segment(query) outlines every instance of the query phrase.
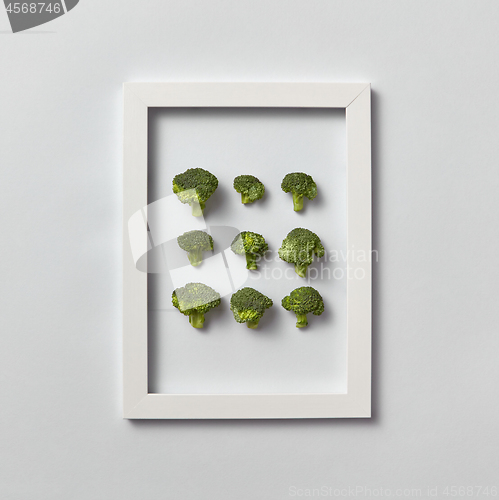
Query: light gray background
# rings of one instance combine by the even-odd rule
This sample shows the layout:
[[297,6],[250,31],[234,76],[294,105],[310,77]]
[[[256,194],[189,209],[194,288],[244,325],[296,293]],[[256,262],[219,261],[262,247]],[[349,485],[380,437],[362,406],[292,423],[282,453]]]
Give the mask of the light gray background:
[[[276,1],[82,1],[69,14],[28,34],[10,35],[6,14],[0,9],[0,54],[2,62],[0,126],[2,230],[0,371],[2,380],[0,491],[5,499],[208,499],[212,500],[288,499],[291,488],[342,487],[425,488],[450,485],[496,485],[499,412],[497,214],[499,209],[498,68],[497,22],[499,5],[496,1]],[[180,421],[132,422],[121,420],[120,244],[122,81],[371,81],[373,86],[373,148],[374,244],[381,256],[374,272],[373,416],[372,420],[194,422]]]
[[[346,131],[345,110],[336,109],[168,109],[152,109],[149,116],[149,200],[148,217],[153,211],[152,240],[156,243],[157,226],[163,232],[174,225],[186,212],[187,224],[193,223],[190,206],[180,204],[172,190],[172,178],[190,167],[204,167],[219,177],[219,186],[206,205],[203,219],[214,237],[214,253],[205,253],[203,263],[195,269],[190,265],[186,253],[179,248],[175,239],[164,244],[161,253],[156,246],[150,253],[163,256],[162,273],[149,273],[149,391],[159,393],[217,394],[238,393],[347,393],[346,270]],[[171,303],[172,290],[192,281],[209,284],[222,295],[222,305],[206,314],[205,329],[196,331]],[[284,237],[295,227],[305,227],[318,234],[328,254],[311,264],[305,280],[295,273],[294,266],[279,259],[277,253]],[[243,286],[254,287],[274,300],[274,306],[266,311],[256,331],[236,323],[229,308],[230,294]],[[299,286],[314,286],[325,300],[325,312],[319,317],[310,314],[308,328],[296,329],[296,315],[281,308],[281,299]],[[258,272],[247,272],[245,258],[234,254],[229,248],[234,236],[243,229],[264,234],[270,250],[259,263]],[[312,175],[318,185],[318,195],[313,201],[305,200],[303,211],[293,212],[292,195],[282,192],[280,185],[285,173],[303,170]],[[250,172],[267,186],[264,198],[250,205],[243,205],[239,194],[233,188],[233,177]],[[172,209],[154,210],[154,201],[173,196]],[[171,282],[170,269],[174,280],[179,273],[181,281]],[[225,254],[229,267],[227,271],[221,253]]]

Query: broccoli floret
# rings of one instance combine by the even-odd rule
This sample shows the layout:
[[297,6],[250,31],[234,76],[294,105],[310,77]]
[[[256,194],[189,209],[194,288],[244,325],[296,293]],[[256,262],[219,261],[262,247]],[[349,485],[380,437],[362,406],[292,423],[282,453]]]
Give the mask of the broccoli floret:
[[209,251],[213,250],[213,238],[207,233],[200,230],[193,230],[184,233],[177,238],[177,240],[179,247],[188,253],[189,260],[192,266],[197,266],[201,264],[203,257],[203,251]]
[[296,273],[301,277],[305,278],[308,266],[313,262],[314,254],[320,258],[324,255],[325,251],[323,246],[318,236],[311,231],[303,228],[296,228],[289,232],[285,239],[283,240],[281,248],[278,251],[279,257],[286,262],[294,264]]
[[324,305],[323,300],[318,291],[311,287],[300,287],[292,291],[289,296],[284,297],[282,300],[282,307],[287,310],[295,312],[297,319],[296,328],[302,328],[308,326],[307,315],[308,313],[312,313],[315,315],[321,315],[324,311]]
[[241,200],[243,204],[253,203],[253,202],[262,198],[265,192],[265,188],[263,184],[259,179],[251,175],[240,175],[235,178],[233,184],[234,188],[237,192],[241,194]]
[[221,303],[221,299],[219,293],[214,290],[210,287],[201,283],[188,283],[184,287],[175,289],[172,295],[172,303],[181,313],[189,317],[190,324],[195,328],[203,328],[205,319],[204,316],[209,310],[216,307]]
[[173,191],[181,202],[191,205],[193,216],[201,216],[205,207],[205,203],[218,187],[218,179],[208,171],[201,168],[187,169],[184,173],[176,175],[173,180]]
[[247,269],[252,270],[257,270],[257,259],[265,254],[268,249],[268,245],[262,235],[253,232],[243,231],[235,237],[231,245],[232,251],[237,254],[246,256]]
[[304,173],[296,172],[298,173],[290,173],[285,176],[281,184],[281,188],[285,193],[292,192],[293,197],[294,211],[300,211],[303,207],[303,197],[306,196],[309,200],[313,200],[317,195],[317,186],[311,176]]
[[273,301],[269,298],[255,289],[249,287],[245,287],[233,294],[230,301],[230,308],[233,312],[234,318],[238,323],[246,323],[247,327],[253,329],[257,328],[258,324],[266,309],[272,307]]

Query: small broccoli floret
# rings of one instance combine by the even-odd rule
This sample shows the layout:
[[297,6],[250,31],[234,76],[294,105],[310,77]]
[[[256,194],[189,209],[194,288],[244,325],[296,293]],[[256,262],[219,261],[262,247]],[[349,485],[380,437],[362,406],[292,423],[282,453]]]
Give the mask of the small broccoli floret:
[[201,283],[188,283],[184,287],[175,289],[172,295],[172,304],[183,314],[189,317],[190,324],[195,328],[203,328],[205,319],[204,316],[209,310],[216,307],[221,303],[221,299],[219,293],[214,290],[210,287]]
[[282,299],[282,307],[287,310],[295,312],[297,319],[296,328],[302,328],[308,326],[307,314],[311,313],[315,315],[321,315],[324,311],[324,305],[323,300],[318,291],[311,287],[300,287],[292,291],[289,296],[287,296]]
[[240,175],[235,178],[233,184],[234,188],[237,192],[241,194],[241,200],[243,204],[248,204],[253,202],[262,198],[265,192],[265,188],[263,184],[259,179],[251,175]]
[[294,264],[296,273],[301,277],[306,277],[308,266],[313,262],[314,254],[320,258],[324,255],[325,251],[323,246],[318,236],[311,231],[303,228],[296,228],[289,232],[285,239],[283,240],[281,248],[278,251],[279,257],[286,262]]
[[184,233],[177,238],[177,240],[179,247],[188,253],[189,260],[192,266],[197,266],[201,264],[203,257],[203,252],[213,250],[213,238],[207,233],[200,230],[193,230]]
[[269,298],[255,289],[249,287],[245,287],[233,294],[230,301],[230,308],[233,312],[234,318],[238,323],[246,323],[247,327],[253,329],[257,328],[258,324],[266,309],[272,307],[273,301]]
[[292,192],[293,197],[294,211],[300,211],[303,207],[303,197],[305,196],[310,200],[314,199],[317,195],[317,186],[311,176],[304,173],[296,172],[298,173],[290,173],[285,176],[281,184],[281,188],[285,193]]
[[246,256],[247,269],[252,270],[257,270],[257,259],[264,255],[268,249],[268,245],[262,235],[253,232],[243,231],[235,237],[231,245],[232,251],[237,254]]
[[173,191],[181,202],[191,205],[193,216],[201,216],[205,207],[205,203],[218,187],[218,179],[208,171],[201,168],[187,169],[184,173],[176,175],[173,180]]

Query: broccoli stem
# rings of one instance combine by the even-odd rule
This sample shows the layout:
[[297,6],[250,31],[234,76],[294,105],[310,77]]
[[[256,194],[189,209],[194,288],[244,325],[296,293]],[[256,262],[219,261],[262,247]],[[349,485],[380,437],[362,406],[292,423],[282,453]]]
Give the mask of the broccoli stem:
[[301,211],[303,208],[303,195],[293,192],[293,197],[294,211]]
[[259,320],[255,321],[247,321],[246,324],[248,328],[255,329],[258,327],[259,321]]
[[299,328],[303,328],[309,325],[308,324],[308,323],[306,314],[300,314],[296,313],[297,320],[296,327]]
[[252,203],[252,201],[248,194],[244,193],[241,193],[241,198],[242,204],[245,204]]
[[195,311],[190,314],[189,315],[189,321],[191,325],[195,328],[203,328],[205,317],[204,319],[204,314],[197,311]]
[[203,255],[202,250],[198,249],[191,250],[193,251],[188,252],[188,257],[190,262],[192,266],[197,266],[201,264],[202,263]]
[[295,270],[298,275],[303,278],[306,278],[307,268],[308,270],[308,264],[295,264]]
[[205,204],[201,202],[194,201],[190,203],[192,210],[192,215],[196,217],[199,217],[203,215],[203,211],[205,206]]
[[246,258],[247,266],[246,266],[248,270],[257,270],[256,257],[255,255],[250,253],[246,253]]

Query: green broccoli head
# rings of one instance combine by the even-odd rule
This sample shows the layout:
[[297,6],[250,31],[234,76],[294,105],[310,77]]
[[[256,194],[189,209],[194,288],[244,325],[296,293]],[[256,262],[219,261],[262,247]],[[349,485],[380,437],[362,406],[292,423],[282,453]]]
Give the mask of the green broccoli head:
[[204,322],[204,315],[211,309],[217,307],[221,302],[220,294],[210,287],[201,283],[188,283],[184,287],[175,289],[172,295],[172,304],[183,314],[189,317],[190,324],[195,328],[203,328]]
[[306,277],[307,267],[313,262],[314,254],[320,258],[324,255],[325,251],[323,246],[318,236],[310,230],[302,228],[296,228],[289,232],[285,239],[283,240],[281,248],[278,251],[279,257],[286,262],[294,264],[296,273],[302,277]]
[[295,173],[290,173],[285,176],[281,184],[281,188],[285,193],[292,192],[293,197],[294,211],[300,211],[303,207],[303,197],[306,196],[309,200],[313,200],[317,195],[317,188],[316,184],[311,176],[304,173],[297,172]]
[[187,169],[184,173],[176,175],[173,180],[173,191],[181,202],[185,204],[189,204],[192,208],[192,216],[201,216],[205,207],[205,203],[218,187],[218,179],[208,171],[201,168]]
[[262,198],[265,192],[265,188],[263,184],[259,179],[251,175],[240,175],[235,178],[233,184],[234,188],[237,192],[241,194],[241,200],[243,204],[253,203],[253,202]]
[[257,270],[257,260],[262,256],[263,256],[268,249],[268,245],[263,236],[257,233],[247,231],[243,231],[235,237],[231,245],[232,251],[237,254],[246,256],[247,265],[247,269],[252,270]]
[[324,305],[323,300],[318,291],[311,287],[300,287],[292,291],[289,296],[287,296],[282,299],[282,307],[287,310],[295,312],[297,319],[296,328],[302,328],[308,326],[307,314],[311,313],[315,315],[321,315],[324,311]]
[[258,291],[249,287],[241,289],[232,295],[230,302],[230,308],[233,313],[235,320],[239,323],[246,323],[248,328],[257,328],[258,324],[266,309],[270,308],[273,304],[272,300]]
[[192,266],[197,266],[201,264],[203,257],[203,252],[213,250],[213,238],[207,233],[200,230],[191,230],[177,237],[177,241],[180,248],[188,253],[189,260]]

